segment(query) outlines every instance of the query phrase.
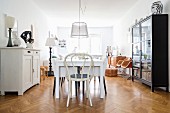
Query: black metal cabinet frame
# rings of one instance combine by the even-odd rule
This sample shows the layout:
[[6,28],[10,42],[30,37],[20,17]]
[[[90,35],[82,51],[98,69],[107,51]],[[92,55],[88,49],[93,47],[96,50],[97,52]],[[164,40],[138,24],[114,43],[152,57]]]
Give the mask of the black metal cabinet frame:
[[132,58],[133,62],[132,71],[132,80],[133,82],[135,78],[136,79],[147,85],[151,86],[153,92],[155,87],[166,87],[166,91],[170,90],[169,89],[169,88],[168,59],[168,14],[159,14],[157,15],[152,15],[144,19],[132,26]]

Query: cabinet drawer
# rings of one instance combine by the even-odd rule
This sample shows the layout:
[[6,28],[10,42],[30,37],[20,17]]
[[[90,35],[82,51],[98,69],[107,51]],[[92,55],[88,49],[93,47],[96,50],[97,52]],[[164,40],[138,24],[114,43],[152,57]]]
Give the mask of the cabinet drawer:
[[39,56],[40,55],[40,51],[34,51],[35,52],[32,54],[37,55]]
[[29,50],[24,50],[24,55],[33,55],[33,51]]

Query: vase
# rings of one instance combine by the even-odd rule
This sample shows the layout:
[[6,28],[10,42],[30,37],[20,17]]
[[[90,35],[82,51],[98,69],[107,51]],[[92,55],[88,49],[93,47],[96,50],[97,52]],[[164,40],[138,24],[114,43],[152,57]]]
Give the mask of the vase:
[[33,47],[32,43],[26,43],[27,47],[25,48],[33,48]]
[[19,38],[15,38],[14,42],[13,40],[14,46],[20,46],[21,44],[21,42]]

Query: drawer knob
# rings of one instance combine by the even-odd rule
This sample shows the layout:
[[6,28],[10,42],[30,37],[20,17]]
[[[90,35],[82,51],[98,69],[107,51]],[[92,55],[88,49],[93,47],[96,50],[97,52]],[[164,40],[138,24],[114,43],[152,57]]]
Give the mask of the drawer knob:
[[26,51],[29,53],[31,53],[31,51]]

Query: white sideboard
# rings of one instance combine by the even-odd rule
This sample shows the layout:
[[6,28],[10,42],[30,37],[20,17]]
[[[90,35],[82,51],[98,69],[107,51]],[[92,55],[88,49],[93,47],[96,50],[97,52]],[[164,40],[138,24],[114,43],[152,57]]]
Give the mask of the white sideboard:
[[18,92],[18,95],[23,95],[24,92],[28,89],[36,84],[39,84],[40,82],[40,50],[36,49],[31,49],[15,47],[7,47],[3,48],[0,48],[0,87],[1,95],[5,95],[5,92]]

